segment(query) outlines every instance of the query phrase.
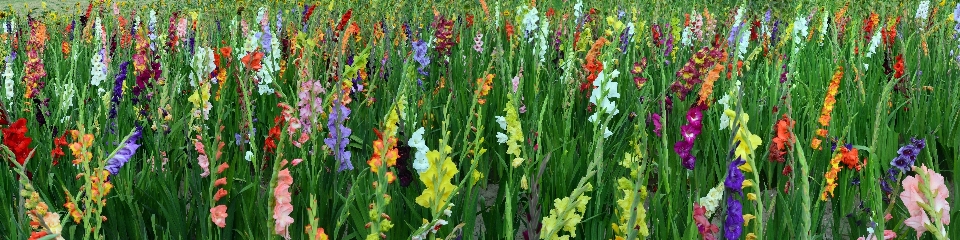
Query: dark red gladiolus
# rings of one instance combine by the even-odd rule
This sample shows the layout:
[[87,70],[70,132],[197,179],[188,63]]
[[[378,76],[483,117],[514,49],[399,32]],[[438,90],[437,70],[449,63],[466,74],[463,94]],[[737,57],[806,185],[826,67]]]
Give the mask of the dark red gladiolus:
[[67,133],[65,132],[61,136],[54,139],[54,146],[51,152],[51,155],[53,158],[52,166],[53,164],[54,166],[58,164],[58,159],[61,157],[65,156],[65,152],[62,149],[62,147],[67,146],[68,143],[66,139]]
[[346,24],[350,19],[352,15],[352,8],[351,8],[342,16],[340,21],[336,28],[336,31],[342,31],[346,25]]

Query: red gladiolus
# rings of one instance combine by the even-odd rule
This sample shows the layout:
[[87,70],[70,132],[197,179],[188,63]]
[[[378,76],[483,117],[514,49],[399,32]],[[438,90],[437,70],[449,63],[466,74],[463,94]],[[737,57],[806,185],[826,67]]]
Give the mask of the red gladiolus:
[[277,147],[276,143],[280,140],[281,130],[281,126],[284,125],[284,121],[281,116],[277,116],[274,120],[275,126],[270,129],[268,133],[268,136],[265,141],[264,147],[266,152],[273,152]]
[[895,71],[895,73],[894,78],[897,79],[901,78],[904,74],[905,70],[903,55],[902,54],[895,57],[896,61],[896,62],[893,67]]
[[257,51],[250,53],[243,57],[241,60],[246,67],[255,71],[257,71],[262,68],[261,61],[264,55],[264,54],[258,51]]
[[52,151],[51,152],[53,159],[52,165],[57,165],[59,157],[61,157],[65,156],[65,152],[62,149],[63,146],[67,146],[68,144],[66,140],[66,132],[62,135],[54,139],[54,146]]
[[33,141],[30,137],[24,136],[28,130],[26,126],[26,118],[21,118],[15,122],[8,128],[2,130],[3,136],[3,144],[7,146],[14,154],[17,162],[21,165],[23,165],[31,150],[28,145]]
[[346,25],[346,24],[350,19],[352,15],[352,8],[351,8],[342,16],[340,21],[336,28],[336,31],[342,31]]

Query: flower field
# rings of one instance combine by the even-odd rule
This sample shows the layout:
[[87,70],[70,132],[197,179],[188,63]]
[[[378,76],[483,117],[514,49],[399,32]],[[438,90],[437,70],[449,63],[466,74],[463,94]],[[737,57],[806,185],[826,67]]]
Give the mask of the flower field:
[[960,239],[960,228],[949,225],[960,216],[960,3],[949,1],[864,2],[821,1],[817,3],[708,1],[415,1],[391,0],[289,2],[102,1],[12,6],[0,11],[0,192],[0,239],[733,239]]

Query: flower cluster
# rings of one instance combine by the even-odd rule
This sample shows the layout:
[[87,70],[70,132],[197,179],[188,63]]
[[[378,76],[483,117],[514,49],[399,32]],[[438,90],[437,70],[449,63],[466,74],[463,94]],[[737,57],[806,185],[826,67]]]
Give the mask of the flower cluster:
[[929,5],[930,1],[928,0],[924,0],[919,3],[915,16],[915,18],[925,20],[927,19],[929,12]]
[[785,162],[785,156],[792,148],[795,141],[795,137],[791,132],[795,124],[795,121],[791,119],[785,114],[779,119],[778,119],[774,126],[775,131],[774,136],[771,141],[772,143],[770,146],[768,160],[781,163]]
[[945,184],[944,177],[925,166],[912,168],[917,172],[916,176],[908,176],[902,182],[904,191],[900,193],[900,198],[908,210],[910,217],[904,221],[904,224],[916,230],[918,239],[925,231],[930,231],[933,235],[939,239],[945,239],[947,233],[944,226],[950,223],[950,209],[949,202],[945,199],[950,196],[949,190]]
[[210,92],[211,87],[209,83],[201,83],[197,89],[187,100],[193,104],[193,117],[198,118],[202,118],[205,120],[209,120],[209,113],[212,108],[212,105],[209,100],[211,95]]
[[603,71],[604,67],[603,63],[598,59],[601,50],[607,40],[601,37],[595,42],[587,53],[583,67],[585,71],[588,75],[585,82],[581,84],[580,89],[582,91],[589,89],[594,83],[593,82],[598,78],[599,74]]
[[[603,123],[603,119],[600,119],[600,113],[604,112],[607,118],[612,117],[618,114],[619,110],[617,109],[616,102],[610,99],[621,97],[618,91],[618,83],[612,81],[619,76],[619,71],[615,69],[610,72],[609,76],[605,76],[606,72],[601,72],[593,84],[593,89],[590,95],[589,101],[597,106],[598,110],[588,118],[588,121],[595,123]],[[607,138],[612,135],[612,133],[607,126],[603,126],[603,137]],[[607,68],[607,63],[603,63],[604,68]]]
[[[519,120],[519,115],[511,100],[507,100],[505,108],[506,116],[495,116],[496,120],[500,127],[506,131],[506,134],[499,132],[497,134],[498,143],[502,144],[506,143],[508,146],[507,154],[513,155],[514,159],[510,162],[513,167],[519,167],[524,161],[521,154],[521,147],[524,140],[522,129]],[[508,95],[508,99],[513,99],[512,95]]]
[[293,211],[293,208],[290,188],[293,182],[289,169],[283,167],[288,161],[284,160],[280,163],[279,168],[284,168],[278,172],[276,178],[276,184],[273,193],[274,202],[272,203],[273,209],[274,228],[275,234],[279,235],[289,240],[291,237],[287,228],[295,221],[290,215]]
[[858,151],[850,145],[847,145],[838,147],[837,151],[830,162],[830,169],[823,175],[826,180],[823,192],[821,194],[821,200],[825,201],[829,198],[834,196],[834,190],[838,185],[837,181],[838,175],[842,168],[841,169],[840,163],[842,162],[852,169],[850,165],[851,160],[856,167],[858,171],[862,165],[856,165],[858,158]]
[[198,153],[197,161],[202,171],[200,175],[203,177],[207,177],[210,173],[209,169],[209,165],[210,165],[207,153],[205,151],[204,145],[202,139],[200,135],[196,135],[196,139],[193,139],[194,148]]
[[124,164],[130,160],[140,146],[137,142],[142,136],[142,128],[137,126],[134,131],[127,139],[118,149],[114,155],[108,160],[107,165],[103,168],[108,171],[109,171],[111,175],[116,175]]
[[4,87],[6,100],[10,100],[15,95],[14,91],[13,70],[13,64],[16,57],[16,52],[11,51],[9,56],[4,57],[4,69],[2,74]]
[[689,109],[686,115],[687,124],[680,127],[682,139],[678,141],[674,144],[674,150],[680,157],[682,166],[689,170],[693,170],[696,162],[696,158],[692,153],[694,142],[699,134],[701,133],[703,126],[703,111],[707,108],[706,106],[697,104]]
[[816,135],[819,137],[814,137],[811,143],[811,147],[815,149],[821,149],[822,138],[826,138],[827,132],[828,132],[826,128],[829,126],[832,112],[836,103],[835,97],[839,91],[840,83],[844,73],[843,71],[843,67],[838,65],[829,85],[827,91],[824,101],[824,104],[818,121],[822,127],[817,130]]
[[417,69],[418,73],[424,76],[428,76],[429,71],[427,68],[429,67],[431,60],[427,52],[428,47],[427,43],[421,40],[417,40],[412,42],[413,59],[420,65]]
[[[723,228],[725,239],[739,239],[742,232],[742,227],[744,220],[742,213],[742,204],[733,196],[729,196],[726,201],[726,217]],[[742,188],[746,187],[744,174],[739,167],[746,162],[738,157],[728,165],[727,171],[727,176],[724,182],[725,188],[731,193],[742,194]]]
[[422,136],[426,130],[422,127],[421,127],[415,131],[412,136],[408,142],[409,146],[416,149],[415,158],[413,164],[413,168],[420,174],[422,174],[430,168],[431,164],[427,159],[427,155],[430,150]]
[[[38,239],[45,237],[44,239],[50,239],[63,240],[64,238],[60,235],[62,231],[62,227],[59,213],[55,211],[50,211],[49,207],[43,200],[29,179],[21,178],[18,180],[22,187],[20,188],[21,204],[21,210],[25,210],[25,214],[29,217],[29,224],[31,227],[31,231],[30,239]],[[23,168],[16,168],[15,171],[19,174],[23,174]]]
[[532,38],[529,37],[530,34],[534,34],[538,27],[537,23],[540,19],[538,13],[539,15],[537,8],[533,7],[527,7],[525,10],[522,6],[518,6],[517,12],[525,12],[521,21],[523,25],[524,29],[523,34],[523,38],[527,38],[529,42]]
[[325,93],[326,91],[323,87],[321,81],[312,81],[308,80],[301,83],[298,95],[299,118],[303,129],[302,134],[308,134],[312,133],[315,122],[318,117],[324,113],[323,99],[321,94]]
[[3,144],[9,148],[14,155],[17,162],[22,166],[31,153],[32,149],[29,148],[30,143],[32,142],[32,138],[26,136],[28,129],[26,126],[26,118],[20,118],[7,128],[2,129],[3,137]]
[[[574,200],[569,197],[554,200],[554,208],[550,210],[550,216],[543,217],[541,233],[552,233],[550,234],[541,234],[541,239],[567,239],[576,238],[576,225],[582,221],[586,210],[586,205],[591,198],[589,196],[581,195]],[[592,185],[588,182],[585,186],[588,191],[592,190]],[[567,231],[569,235],[560,236],[560,230]]]
[[429,167],[420,176],[420,180],[424,183],[425,187],[421,195],[415,199],[416,203],[431,210],[431,212],[437,212],[447,205],[446,201],[456,188],[451,182],[452,178],[459,172],[451,157],[452,149],[449,145],[441,148],[442,152],[435,150],[426,153],[426,157],[429,161]]
[[482,105],[486,103],[486,99],[485,96],[489,94],[489,92],[492,88],[492,81],[495,75],[493,74],[488,74],[484,77],[478,78],[476,83],[481,86],[475,93],[477,98],[477,103]]
[[[95,55],[91,59],[91,84],[94,86],[99,86],[101,82],[105,81],[107,77],[107,67],[105,61],[106,55],[105,57],[106,52],[104,48],[100,48],[92,55]],[[94,28],[99,29],[99,17],[94,25]],[[103,91],[102,89],[98,89],[99,93]]]
[[68,145],[75,159],[72,161],[73,165],[78,165],[86,161],[92,160],[92,154],[89,150],[93,143],[95,137],[91,134],[84,134],[81,138],[79,131],[75,130],[70,131],[72,138],[73,142]]
[[[721,74],[725,68],[722,64],[714,64],[714,67],[708,72],[706,77],[703,82],[702,86],[698,94],[699,96],[697,104],[709,106],[711,102],[710,97],[713,91],[715,81],[719,79]],[[723,57],[716,62],[720,63],[726,61],[726,54],[722,54]]]
[[[404,99],[402,95],[400,100],[390,110],[388,114],[383,133],[377,132],[376,131],[378,139],[373,142],[373,148],[374,152],[370,159],[366,162],[370,167],[372,172],[378,173],[380,167],[385,164],[386,167],[392,167],[396,165],[399,154],[397,147],[397,139],[395,136],[397,132],[397,125],[399,121],[399,117],[398,112],[402,112]],[[396,179],[392,172],[387,171],[388,183],[391,183]]]
[[31,35],[27,45],[27,60],[24,65],[24,74],[23,78],[26,88],[24,94],[24,98],[32,98],[37,95],[44,86],[44,83],[39,80],[47,75],[44,66],[42,57],[45,47],[45,43],[48,38],[46,30],[46,25],[36,20],[30,20],[31,30]]
[[[615,231],[619,233],[618,236],[626,233],[628,228],[632,228],[638,230],[639,236],[649,236],[649,231],[645,222],[646,216],[646,210],[642,204],[634,205],[634,202],[641,203],[647,198],[647,191],[645,186],[635,184],[633,180],[639,177],[641,169],[640,165],[641,157],[627,152],[620,164],[630,171],[629,177],[622,177],[617,180],[617,190],[621,192],[623,197],[616,201],[619,220]],[[632,212],[636,213],[634,226],[628,226],[628,221]],[[640,149],[634,140],[630,145],[634,145],[634,149]]]
[[710,190],[706,196],[700,198],[698,202],[700,206],[704,207],[705,212],[704,215],[707,219],[708,218],[712,217],[719,205],[719,203],[723,196],[724,184],[719,184],[715,187],[710,189]]
[[473,47],[473,48],[476,52],[481,53],[483,52],[483,45],[484,43],[482,39],[483,38],[483,34],[481,32],[477,32],[476,36],[474,37],[474,41],[475,43]]
[[328,128],[330,132],[328,137],[324,139],[324,143],[333,151],[334,157],[339,164],[338,171],[353,170],[354,168],[351,161],[351,152],[346,150],[346,147],[349,142],[349,137],[352,133],[351,129],[347,127],[344,123],[349,117],[351,110],[335,99],[332,108],[328,117]]
[[924,139],[920,139],[912,138],[910,143],[905,145],[897,150],[898,156],[891,161],[891,165],[895,167],[901,171],[905,172],[911,169],[919,154],[922,149],[925,148],[926,144]]
[[128,66],[130,62],[127,61],[120,64],[118,71],[119,71],[115,78],[115,83],[112,94],[111,101],[111,107],[109,113],[109,118],[114,119],[117,113],[117,105],[119,105],[122,98],[122,88],[128,72]]
[[793,30],[791,36],[793,40],[794,46],[793,52],[796,53],[799,51],[799,48],[803,42],[803,39],[807,37],[808,31],[808,19],[803,16],[797,16],[793,24],[791,25]]
[[703,47],[693,55],[689,61],[675,74],[679,78],[670,85],[670,89],[675,93],[677,93],[681,101],[685,100],[687,95],[692,91],[694,86],[703,82],[703,76],[706,75],[707,71],[714,69],[714,64],[721,60],[725,54],[724,51],[719,48]]
[[704,240],[714,240],[717,238],[713,235],[718,232],[719,232],[719,228],[715,225],[710,222],[709,219],[710,214],[707,213],[707,208],[697,203],[694,203],[693,212],[693,217],[697,227],[699,233]]
[[642,88],[648,80],[648,79],[644,77],[641,75],[646,68],[647,66],[647,62],[646,58],[642,58],[640,62],[635,62],[630,70],[630,73],[634,75],[633,78],[634,83],[638,90]]
[[282,126],[285,124],[283,116],[278,116],[274,118],[274,126],[268,130],[268,134],[264,142],[264,151],[268,153],[274,153],[278,147],[278,144],[281,139],[280,138]]
[[453,18],[447,19],[442,16],[436,15],[434,21],[432,24],[435,29],[434,36],[436,43],[435,49],[440,56],[449,55],[451,48],[454,44],[453,33],[454,20]]

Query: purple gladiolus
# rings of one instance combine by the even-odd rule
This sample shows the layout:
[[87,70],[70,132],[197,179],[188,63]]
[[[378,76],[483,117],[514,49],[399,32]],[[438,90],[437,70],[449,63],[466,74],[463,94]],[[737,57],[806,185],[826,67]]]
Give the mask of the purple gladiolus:
[[351,161],[351,152],[346,150],[346,146],[349,142],[348,138],[351,134],[352,130],[346,127],[343,123],[348,117],[351,111],[350,109],[341,104],[339,100],[334,100],[333,105],[335,110],[332,110],[328,119],[328,128],[331,131],[329,137],[324,139],[325,144],[334,151],[335,157],[340,164],[338,171],[353,170],[354,168]]
[[136,152],[140,145],[136,143],[142,136],[142,127],[137,126],[133,134],[124,143],[110,159],[107,164],[104,168],[109,171],[111,175],[116,175],[124,164],[129,161]]
[[724,182],[725,187],[730,191],[736,193],[742,194],[742,185],[745,177],[741,170],[738,167],[746,162],[738,157],[737,159],[731,162],[728,167],[728,173],[727,177]]
[[742,226],[744,222],[742,211],[742,207],[741,203],[737,200],[733,198],[728,198],[726,203],[727,209],[727,213],[726,220],[724,224],[724,238],[730,240],[739,239],[742,232]]
[[127,76],[129,61],[127,61],[120,64],[119,68],[119,72],[115,78],[115,85],[113,91],[113,95],[111,99],[111,107],[109,113],[109,118],[116,118],[117,112],[116,108],[120,103],[122,96],[122,89],[123,83]]
[[418,62],[421,65],[417,69],[418,73],[423,74],[421,75],[427,76],[429,73],[424,70],[430,63],[430,59],[427,55],[427,49],[428,47],[425,41],[420,40],[412,42],[412,47],[414,51],[414,57],[413,55],[414,60]]

